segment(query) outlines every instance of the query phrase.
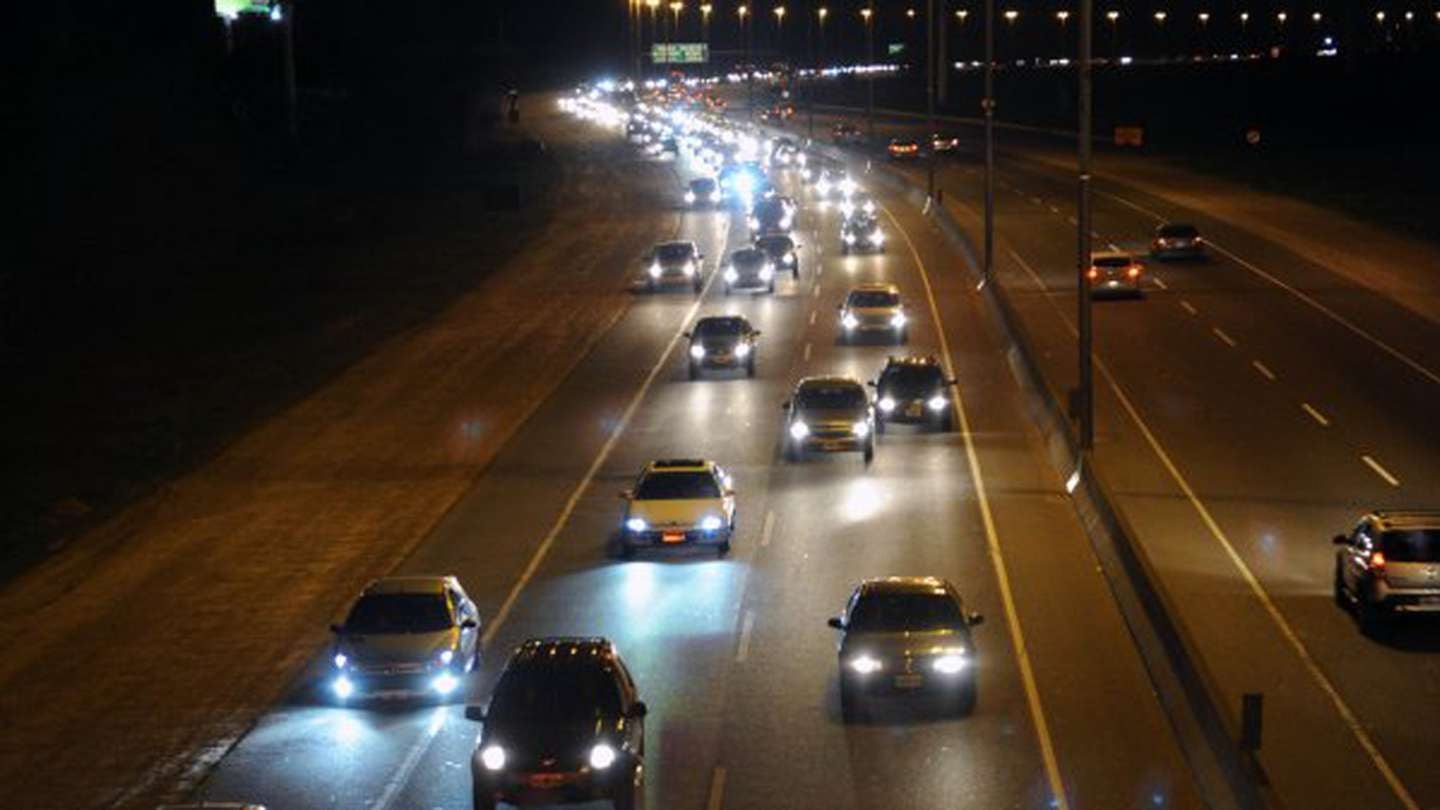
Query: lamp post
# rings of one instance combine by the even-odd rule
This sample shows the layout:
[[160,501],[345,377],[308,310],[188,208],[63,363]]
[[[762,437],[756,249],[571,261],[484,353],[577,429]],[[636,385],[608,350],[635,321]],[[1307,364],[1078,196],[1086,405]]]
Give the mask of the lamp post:
[[737,7],[736,11],[739,22],[741,37],[744,42],[744,47],[746,67],[747,89],[747,105],[753,117],[753,97],[754,69],[751,56],[751,38],[749,34],[750,29],[746,25],[749,14],[748,5],[742,4]]
[[666,44],[667,74],[669,70],[668,66],[673,58],[672,46],[674,37],[678,35],[678,30],[680,14],[684,7],[684,4],[678,0],[674,0],[667,5],[673,16],[671,28],[667,31]]
[[874,15],[873,0],[869,0],[869,5],[861,9],[860,13],[866,29],[866,66],[867,88],[867,117],[868,139],[873,143],[875,136],[874,113],[874,74],[873,29]]
[[775,7],[773,10],[777,23],[776,45],[777,55],[783,60],[784,55],[783,52],[784,45],[783,38],[783,25],[786,12],[785,6],[781,5]]
[[927,178],[928,197],[933,200],[936,194],[936,153],[934,147],[934,136],[936,132],[935,107],[936,83],[936,42],[935,38],[936,28],[936,0],[927,0],[926,17],[927,111],[927,123],[932,140],[928,163]]
[[[650,42],[653,50],[653,45],[658,41],[657,30],[657,25],[658,9],[660,4],[660,0],[645,0],[646,5],[650,11]],[[654,62],[652,57],[652,63]]]
[[995,177],[994,118],[995,107],[994,90],[995,55],[994,50],[994,34],[995,0],[985,0],[984,39],[984,50],[985,62],[982,107],[984,119],[985,153],[984,191],[984,258],[982,283],[987,283],[993,278],[994,262],[994,199]]
[[701,13],[702,21],[702,41],[708,45],[709,41],[709,17],[713,10],[713,5],[709,2],[700,4],[699,9]]
[[1093,342],[1092,304],[1088,273],[1092,260],[1090,193],[1093,114],[1092,104],[1093,18],[1093,0],[1080,0],[1078,72],[1079,93],[1077,219],[1077,301],[1079,389],[1075,401],[1079,423],[1078,442],[1083,463],[1093,449],[1094,423],[1092,346]]
[[1068,23],[1071,13],[1067,10],[1060,10],[1054,13],[1060,27],[1061,51],[1062,57],[1067,50],[1068,36],[1067,38]]
[[1110,10],[1106,12],[1106,19],[1110,23],[1112,32],[1112,47],[1113,51],[1112,56],[1118,60],[1119,54],[1118,24],[1120,17],[1120,12],[1117,10]]

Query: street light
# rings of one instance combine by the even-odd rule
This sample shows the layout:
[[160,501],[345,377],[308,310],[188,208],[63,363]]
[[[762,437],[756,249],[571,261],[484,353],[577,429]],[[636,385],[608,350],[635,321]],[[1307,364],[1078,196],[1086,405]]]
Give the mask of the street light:
[[866,32],[867,122],[868,138],[872,143],[875,137],[874,118],[874,81],[873,22],[874,11],[873,6],[873,0],[869,0],[871,4],[859,10],[863,20]]
[[1019,14],[1018,10],[1011,9],[1004,12],[1004,16],[1007,22],[1008,23],[1013,25],[1018,18]]
[[1057,11],[1055,16],[1062,26],[1066,25],[1070,16],[1070,12],[1066,10],[1060,10],[1062,11]]
[[744,43],[747,85],[747,103],[753,116],[753,102],[754,68],[752,63],[750,30],[746,25],[746,21],[749,14],[749,6],[742,4],[737,7],[736,11],[739,22],[741,37]]
[[1279,24],[1283,25],[1287,22],[1288,18],[1288,14],[1282,11],[1277,13],[1276,17]]
[[1197,17],[1202,26],[1207,26],[1211,15],[1207,12],[1199,12]]
[[777,52],[783,58],[783,25],[786,9],[784,5],[774,7],[773,12],[777,20]]
[[1317,23],[1317,24],[1321,22],[1323,18],[1323,14],[1319,11],[1312,13],[1311,17],[1313,22]]
[[699,9],[702,15],[702,41],[708,43],[709,39],[708,31],[709,23],[709,17],[713,10],[713,5],[709,2],[700,4]]
[[965,22],[969,15],[969,11],[965,9],[960,9],[955,11],[955,15],[961,24]]
[[1158,25],[1163,25],[1167,19],[1168,15],[1166,11],[1155,11],[1153,17]]

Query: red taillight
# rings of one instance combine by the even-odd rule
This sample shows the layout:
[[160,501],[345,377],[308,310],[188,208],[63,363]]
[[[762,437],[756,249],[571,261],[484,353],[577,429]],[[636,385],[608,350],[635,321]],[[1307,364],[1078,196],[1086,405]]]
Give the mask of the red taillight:
[[1098,279],[1099,275],[1099,270],[1093,267],[1088,270],[1087,276],[1091,281]]
[[1377,571],[1383,572],[1386,564],[1385,558],[1382,552],[1378,551],[1373,551],[1370,557],[1369,564],[1371,568]]
[[1140,273],[1140,268],[1132,266],[1128,270],[1128,276],[1133,279],[1139,277]]

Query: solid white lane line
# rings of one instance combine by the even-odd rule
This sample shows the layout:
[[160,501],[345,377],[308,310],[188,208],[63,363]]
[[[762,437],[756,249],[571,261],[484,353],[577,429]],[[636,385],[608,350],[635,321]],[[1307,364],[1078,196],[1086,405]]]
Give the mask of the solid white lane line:
[[405,757],[387,781],[381,793],[368,806],[369,810],[389,810],[406,786],[420,762],[431,747],[445,723],[446,711],[445,707],[436,707],[432,712],[430,720],[421,736],[410,748]]
[[[488,647],[508,617],[522,591],[535,574],[558,536],[562,532],[594,478],[613,450],[656,379],[667,366],[687,327],[695,318],[719,273],[711,272],[700,294],[691,305],[680,326],[666,345],[659,358],[631,399],[609,436],[572,492],[561,511],[495,614],[489,621],[482,635],[481,644]],[[720,252],[723,257],[728,247],[728,230],[725,244]]]
[[1370,455],[1362,455],[1360,459],[1368,466],[1380,477],[1393,487],[1400,487],[1400,481]]
[[706,810],[721,810],[723,802],[726,768],[716,765],[713,772],[712,779],[706,805]]
[[1180,303],[1181,307],[1186,310],[1187,313],[1193,316],[1197,315],[1199,310],[1187,300],[1181,300]]
[[1326,427],[1330,425],[1330,420],[1308,403],[1302,402],[1300,407],[1320,425]]
[[771,542],[776,519],[775,513],[771,510],[766,513],[763,523],[759,545],[766,548]]
[[1261,374],[1271,381],[1275,381],[1278,377],[1265,364],[1258,360],[1252,361],[1252,366]]
[[1024,260],[1014,249],[1007,246],[1007,251],[1010,255],[1027,273],[1035,283],[1038,289],[1048,295],[1048,290],[1044,282],[1029,263]]
[[1036,205],[1039,206],[1043,205],[1043,200],[1038,197],[1032,197],[1031,202]]
[[809,317],[809,325],[814,326],[816,322],[818,314],[818,310],[812,310]]
[[[1096,368],[1152,450],[1191,505],[1292,650],[1308,674],[1331,703],[1340,718],[1405,810],[1422,810],[1414,799],[1360,721],[1318,664],[1213,516],[1195,492],[1137,410],[1103,360],[1096,354],[1094,358]],[[1074,323],[1052,296],[1046,295],[1057,315],[1073,335],[1077,333]],[[1395,487],[1400,483],[1368,456],[1362,456],[1362,460]]]
[[1067,223],[1073,226],[1077,226],[1078,222],[1074,216],[1067,216]]
[[1238,345],[1237,341],[1221,329],[1218,327],[1212,327],[1212,332],[1223,342],[1232,348],[1236,347]]
[[742,663],[747,660],[755,619],[755,614],[753,610],[747,609],[744,614],[735,657],[736,663]]
[[[1013,646],[1051,792],[1050,807],[1054,810],[1068,810],[1069,805],[1047,721],[1016,607],[992,512],[973,434],[960,388],[953,385],[954,406],[957,413],[989,552],[995,572]],[[915,261],[926,295],[947,376],[956,378],[949,345],[925,265],[908,233],[890,211],[881,206],[904,239]]]
[[804,346],[803,353],[803,361],[807,362],[810,360],[812,351],[812,345],[810,342],[806,342]]
[[[1225,248],[1207,237],[1206,242],[1209,246],[1246,269],[1286,291],[1410,368],[1433,383],[1440,384],[1440,375],[1329,308],[1312,297]],[[1151,211],[1111,193],[1096,191],[1097,194],[1108,197],[1164,223],[1166,219]]]
[[1162,278],[1158,276],[1152,275],[1151,277],[1154,282],[1160,289],[1164,290],[1168,290],[1168,285],[1164,282]]

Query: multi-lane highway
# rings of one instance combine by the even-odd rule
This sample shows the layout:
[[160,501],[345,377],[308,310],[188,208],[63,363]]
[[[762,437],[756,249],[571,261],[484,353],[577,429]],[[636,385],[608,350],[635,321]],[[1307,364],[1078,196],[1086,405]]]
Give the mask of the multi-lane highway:
[[[801,277],[782,277],[775,295],[724,296],[714,274],[700,296],[678,290],[637,296],[628,309],[523,425],[442,521],[400,566],[400,572],[453,573],[465,584],[484,615],[485,660],[465,699],[482,703],[509,649],[527,637],[562,634],[605,635],[617,642],[647,701],[647,799],[651,808],[1201,807],[1201,798],[1098,565],[1029,422],[1000,341],[957,257],[911,207],[877,190],[891,247],[883,256],[839,255],[838,211],[821,210],[793,178],[779,175],[779,184],[800,200]],[[395,701],[338,707],[324,690],[325,649],[316,648],[313,666],[222,760],[199,792],[210,800],[253,800],[274,808],[462,808],[470,803],[469,761],[478,731],[457,706]],[[978,709],[968,718],[940,718],[901,703],[863,724],[842,724],[837,699],[835,634],[826,626],[859,578],[887,573],[947,576],[987,621],[976,630],[981,661]],[[888,430],[868,467],[856,453],[786,463],[780,451],[781,405],[794,381],[805,374],[840,373],[870,380],[890,353],[935,353],[955,369],[962,429],[946,434]],[[647,554],[622,562],[608,548],[623,507],[616,497],[648,459],[677,456],[713,458],[728,467],[738,491],[739,532],[731,556]],[[687,379],[682,333],[702,314],[742,313],[762,331],[757,374]],[[884,280],[899,285],[913,315],[908,347],[838,344],[835,306],[855,282]],[[681,213],[677,237],[696,240],[710,268],[750,237],[743,218],[723,209]],[[615,286],[634,283],[647,244],[597,245],[633,257],[611,268]],[[689,167],[682,158],[657,197],[678,200]],[[614,136],[613,160],[646,162]]]
[[[1386,638],[1366,638],[1331,598],[1334,569],[1333,535],[1349,531],[1363,510],[1434,506],[1440,497],[1440,428],[1434,403],[1440,391],[1440,326],[1424,314],[1428,301],[1389,294],[1412,268],[1384,268],[1384,245],[1372,264],[1346,263],[1329,234],[1358,230],[1340,215],[1317,216],[1299,233],[1235,216],[1240,188],[1229,196],[1192,192],[1183,173],[1150,166],[1141,185],[1120,171],[1133,158],[1111,177],[1102,171],[1093,200],[1096,245],[1144,253],[1155,225],[1168,220],[1197,224],[1210,244],[1208,261],[1150,264],[1145,299],[1095,304],[1099,420],[1096,457],[1232,709],[1243,692],[1264,692],[1267,700],[1263,763],[1281,795],[1297,806],[1440,807],[1440,775],[1432,765],[1440,747],[1440,630],[1430,621],[1403,622]],[[1075,185],[1054,143],[1025,136],[1003,150],[997,188],[998,276],[1035,341],[1048,382],[1061,393],[1075,384]],[[982,168],[977,141],[964,129],[966,151],[943,161],[940,176],[952,213],[978,238]],[[916,124],[892,121],[880,126],[881,135],[922,132]],[[902,169],[923,187],[923,163]]]

